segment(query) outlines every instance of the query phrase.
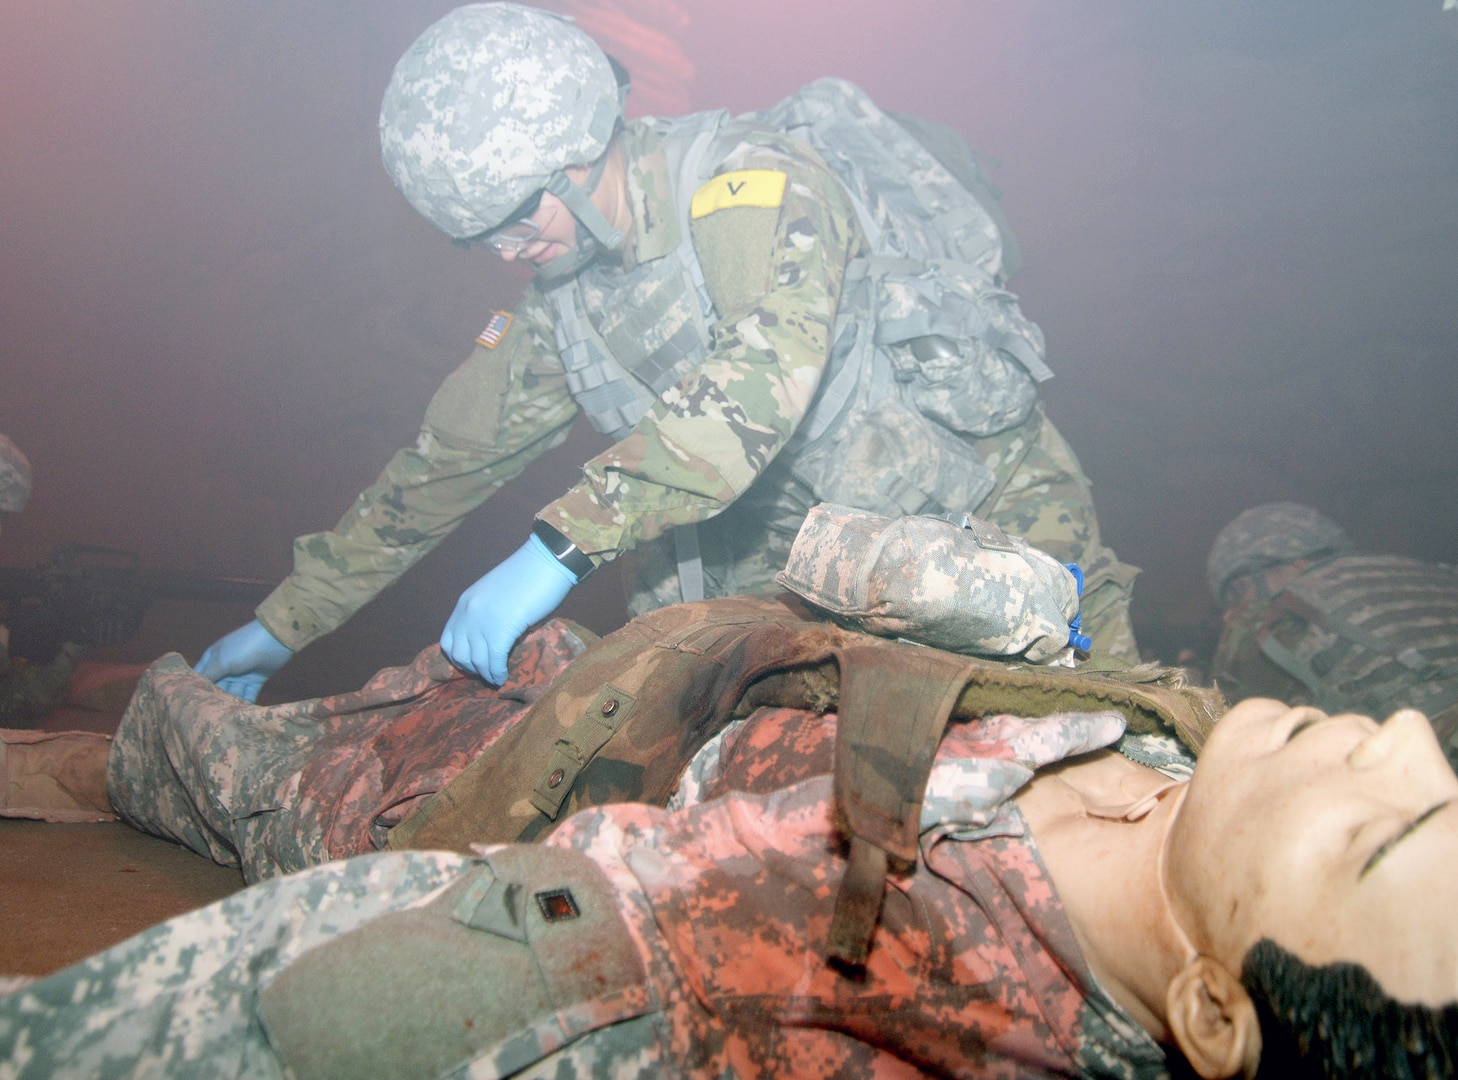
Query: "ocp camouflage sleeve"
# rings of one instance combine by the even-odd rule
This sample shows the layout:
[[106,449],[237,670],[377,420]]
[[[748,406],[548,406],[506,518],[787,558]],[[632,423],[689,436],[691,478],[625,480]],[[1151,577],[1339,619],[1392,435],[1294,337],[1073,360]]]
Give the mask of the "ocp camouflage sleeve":
[[[576,414],[558,359],[550,314],[533,286],[517,306],[510,325],[494,349],[481,344],[435,393],[416,443],[397,452],[376,481],[360,494],[333,530],[296,539],[292,574],[256,609],[259,620],[282,643],[296,650],[333,630],[429,552],[470,513],[541,454],[564,440]],[[524,521],[512,526],[525,538],[531,523]]]
[[[787,140],[766,138],[763,142],[741,144],[726,159],[719,171],[749,169],[781,171],[788,177],[773,229],[763,229],[763,207],[729,207],[694,223],[694,241],[719,317],[711,327],[710,355],[697,373],[663,394],[628,436],[586,464],[582,481],[538,514],[598,559],[608,559],[675,526],[712,518],[740,496],[785,445],[809,407],[830,350],[832,330],[846,265],[864,243],[853,208],[835,178],[806,151],[794,151]],[[741,287],[758,277],[765,285],[757,290]]]

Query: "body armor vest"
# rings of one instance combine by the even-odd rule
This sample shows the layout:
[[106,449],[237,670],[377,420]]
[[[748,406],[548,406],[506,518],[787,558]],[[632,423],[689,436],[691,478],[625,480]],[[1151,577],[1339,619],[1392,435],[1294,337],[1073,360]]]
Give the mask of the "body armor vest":
[[694,754],[730,721],[764,704],[839,713],[834,770],[835,800],[851,840],[851,862],[838,896],[830,947],[836,959],[862,963],[879,910],[886,868],[915,862],[921,807],[933,759],[947,720],[1008,713],[1025,716],[1118,709],[1135,732],[1174,734],[1197,751],[1224,706],[1217,692],[1187,687],[1174,670],[1092,662],[1076,670],[986,660],[840,629],[786,595],[777,600],[731,597],[666,607],[635,619],[576,658],[515,726],[388,836],[391,848],[470,850],[471,844],[538,841],[576,810],[622,800],[664,805]]
[[1380,719],[1403,706],[1418,708],[1433,718],[1458,702],[1458,570],[1399,556],[1346,556],[1312,567],[1273,596],[1270,615],[1258,636],[1262,654],[1310,691],[1312,703],[1328,712],[1355,711]]
[[[755,486],[799,490],[790,503],[836,502],[890,515],[976,510],[1016,468],[1020,459],[997,453],[998,471],[989,468],[970,440],[988,440],[1036,422],[1037,383],[1052,375],[1042,362],[1040,333],[1016,313],[1011,295],[991,286],[1001,275],[1001,243],[997,225],[966,188],[920,142],[847,83],[825,79],[759,115],[732,120],[724,110],[647,122],[661,139],[681,228],[676,251],[628,271],[596,264],[545,293],[555,310],[557,342],[572,395],[597,430],[621,440],[664,391],[701,366],[708,354],[709,328],[717,318],[690,232],[688,212],[693,195],[748,132],[785,131],[821,151],[845,184],[873,251],[848,266],[830,353],[817,395],[794,435]],[[781,500],[761,490],[750,501],[770,505]]]

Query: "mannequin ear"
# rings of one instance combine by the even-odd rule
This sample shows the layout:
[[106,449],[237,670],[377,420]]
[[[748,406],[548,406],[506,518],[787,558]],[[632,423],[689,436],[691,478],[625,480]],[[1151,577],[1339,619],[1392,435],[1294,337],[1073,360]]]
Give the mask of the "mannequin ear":
[[1169,1026],[1176,1043],[1198,1075],[1206,1080],[1222,1080],[1239,1075],[1254,1077],[1260,1059],[1261,1035],[1254,1006],[1237,977],[1220,963],[1206,956],[1197,956],[1171,980],[1166,997],[1166,1009]]

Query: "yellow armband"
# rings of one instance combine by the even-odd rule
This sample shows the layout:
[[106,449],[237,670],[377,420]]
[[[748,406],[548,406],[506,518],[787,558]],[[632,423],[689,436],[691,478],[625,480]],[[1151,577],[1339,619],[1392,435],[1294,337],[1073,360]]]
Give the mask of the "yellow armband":
[[772,170],[742,170],[722,174],[711,179],[696,192],[691,203],[691,218],[696,220],[723,209],[739,207],[778,208],[782,202],[787,179],[786,173]]

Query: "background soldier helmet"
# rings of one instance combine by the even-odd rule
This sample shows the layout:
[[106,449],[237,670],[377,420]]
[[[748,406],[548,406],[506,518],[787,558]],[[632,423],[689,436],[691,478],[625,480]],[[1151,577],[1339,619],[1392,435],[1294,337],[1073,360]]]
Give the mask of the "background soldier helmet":
[[611,63],[597,44],[567,18],[511,2],[460,6],[429,27],[398,61],[384,96],[380,117],[381,146],[386,169],[403,195],[424,217],[453,239],[474,238],[501,225],[564,168],[589,164],[601,156],[623,115],[623,97]]
[[1333,521],[1310,507],[1290,502],[1263,504],[1245,511],[1223,528],[1214,541],[1207,562],[1207,581],[1214,597],[1222,608],[1228,604],[1227,589],[1236,578],[1301,558],[1324,558],[1352,554],[1356,547],[1344,530]]
[[0,511],[18,512],[25,506],[31,493],[32,479],[30,463],[17,446],[5,435],[0,434]]

